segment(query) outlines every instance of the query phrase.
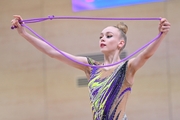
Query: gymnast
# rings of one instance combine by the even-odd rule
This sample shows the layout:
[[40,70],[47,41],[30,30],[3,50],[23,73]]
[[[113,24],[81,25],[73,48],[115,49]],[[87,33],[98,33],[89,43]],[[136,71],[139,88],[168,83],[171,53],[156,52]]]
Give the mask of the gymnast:
[[[135,57],[132,58],[113,66],[103,67],[95,67],[98,66],[104,66],[116,63],[121,60],[119,56],[120,52],[126,47],[127,38],[126,34],[128,29],[127,25],[122,22],[115,26],[109,26],[102,30],[101,34],[100,32],[99,43],[100,50],[104,55],[104,61],[101,63],[92,59],[87,57],[77,56],[72,55],[68,53],[62,51],[63,54],[60,53],[45,42],[36,37],[33,36],[26,32],[25,27],[19,22],[24,20],[19,15],[15,15],[11,22],[12,24],[17,30],[20,36],[21,36],[29,42],[35,47],[42,52],[53,58],[59,59],[58,60],[78,69],[84,71],[89,81],[88,82],[90,100],[93,116],[93,120],[127,120],[127,117],[125,113],[126,104],[131,91],[131,87],[133,86],[134,80],[134,76],[137,70],[139,70],[146,62],[155,52],[167,34],[170,29],[170,23],[164,18],[160,18],[160,23],[158,29],[161,34],[153,43],[148,46]],[[69,59],[67,57],[71,58],[82,63],[82,65]],[[83,65],[87,64],[91,66]]]

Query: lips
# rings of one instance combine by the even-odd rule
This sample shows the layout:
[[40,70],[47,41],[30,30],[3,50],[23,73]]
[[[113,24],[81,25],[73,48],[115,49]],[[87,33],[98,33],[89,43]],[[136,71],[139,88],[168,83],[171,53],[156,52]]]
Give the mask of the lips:
[[100,45],[101,49],[102,48],[106,46],[106,44],[102,43]]

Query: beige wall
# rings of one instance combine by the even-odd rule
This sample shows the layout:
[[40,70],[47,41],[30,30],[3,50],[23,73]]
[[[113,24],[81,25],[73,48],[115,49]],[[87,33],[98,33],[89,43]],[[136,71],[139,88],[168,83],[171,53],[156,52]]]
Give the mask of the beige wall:
[[[137,74],[135,80],[132,93],[128,102],[127,111],[128,118],[131,120],[180,120],[180,86],[180,58],[179,54],[180,42],[180,13],[180,0],[168,0],[167,2],[146,4],[147,5],[138,5],[99,10],[95,11],[87,11],[75,13],[71,10],[71,0],[63,0],[59,1],[55,0],[0,0],[0,13],[1,17],[0,22],[0,103],[0,120],[70,120],[91,120],[92,118],[91,110],[89,105],[88,88],[86,87],[78,87],[76,84],[76,78],[84,76],[84,73],[61,63],[58,61],[50,58],[38,51],[22,38],[18,35],[16,31],[10,29],[10,21],[13,14],[20,14],[24,19],[40,17],[45,17],[49,15],[62,16],[77,16],[110,17],[166,17],[171,22],[172,26],[171,30],[156,53]],[[105,27],[109,25],[114,25],[119,21],[100,21],[66,20],[54,20],[30,25],[30,26],[41,35],[59,48],[72,54],[80,54],[95,53],[99,52],[98,47],[98,42],[99,32]],[[157,34],[158,21],[123,21],[129,25],[128,38],[128,44],[126,50],[129,54],[136,50],[150,40],[154,38]]]

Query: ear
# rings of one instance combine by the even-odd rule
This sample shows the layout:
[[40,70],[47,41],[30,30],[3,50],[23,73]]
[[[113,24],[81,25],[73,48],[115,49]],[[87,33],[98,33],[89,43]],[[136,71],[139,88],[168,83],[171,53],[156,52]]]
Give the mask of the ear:
[[122,49],[125,43],[126,42],[122,39],[121,39],[118,44],[118,49]]

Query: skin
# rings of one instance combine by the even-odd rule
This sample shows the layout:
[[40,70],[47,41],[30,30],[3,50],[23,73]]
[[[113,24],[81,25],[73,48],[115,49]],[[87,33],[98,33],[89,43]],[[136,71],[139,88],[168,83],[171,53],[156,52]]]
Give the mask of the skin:
[[[101,34],[100,32],[100,37],[99,44],[101,52],[104,54],[104,65],[106,65],[114,63],[120,61],[119,54],[124,45],[125,44],[120,32],[118,29],[112,26],[109,26],[102,30]],[[130,59],[128,63],[127,75],[126,78],[129,83],[129,84],[133,85],[134,81],[134,76],[137,70],[141,68],[146,62],[155,52],[164,38],[167,34],[170,29],[170,23],[164,18],[163,17],[160,21],[158,29],[159,29],[159,32],[162,32],[162,36],[157,40],[150,45],[144,50],[134,58]],[[87,76],[89,76],[89,72],[90,68],[86,66],[81,65],[71,61],[52,48],[44,42],[37,38],[31,35],[25,31],[24,27],[21,26],[18,21],[23,19],[18,15],[14,15],[14,19],[11,21],[12,25],[17,27],[17,30],[19,34],[29,42],[36,48],[42,52],[53,58],[55,58],[71,66],[81,70],[84,71]],[[78,61],[83,63],[88,64],[86,57],[75,56],[68,53],[64,52],[66,55]],[[105,69],[111,69],[118,66],[111,66],[113,67],[102,68]],[[106,46],[101,46],[101,44],[103,44]]]

